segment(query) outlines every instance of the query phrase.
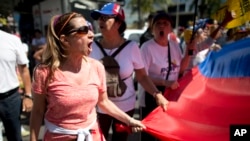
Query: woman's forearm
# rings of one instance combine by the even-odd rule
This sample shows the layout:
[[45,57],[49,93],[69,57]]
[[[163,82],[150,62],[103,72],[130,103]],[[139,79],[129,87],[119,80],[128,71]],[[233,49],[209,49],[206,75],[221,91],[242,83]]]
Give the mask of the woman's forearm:
[[[145,90],[152,95],[156,92],[160,91],[157,89],[154,82],[152,81],[150,77],[145,75],[145,76],[140,79],[138,79],[138,81]],[[158,82],[155,82],[159,84],[156,84],[156,85],[160,84],[158,85],[162,85],[163,83],[163,81],[161,80],[154,80]]]
[[128,126],[131,119],[131,117],[117,107],[113,102],[108,99],[106,99],[101,101],[98,104],[98,105],[104,112],[120,121],[122,121],[122,122],[127,124]]
[[30,123],[30,141],[38,141],[39,131],[40,133],[40,128],[42,124],[43,119],[43,115],[39,115],[39,114],[33,111],[31,112]]
[[40,128],[42,124],[44,117],[44,115],[46,111],[46,101],[45,94],[33,94],[33,99],[34,105],[31,112],[30,121],[30,141],[37,141],[38,139],[39,134],[40,130]]

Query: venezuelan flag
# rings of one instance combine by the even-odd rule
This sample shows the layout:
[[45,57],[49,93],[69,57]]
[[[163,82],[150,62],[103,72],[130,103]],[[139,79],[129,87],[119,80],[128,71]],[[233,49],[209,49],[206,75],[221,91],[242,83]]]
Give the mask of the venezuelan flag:
[[[142,121],[147,128],[145,131],[153,135],[162,141],[229,141],[230,133],[230,125],[241,124],[250,124],[250,46],[250,38],[247,38],[222,47],[224,48],[217,52],[212,52],[209,54],[204,62],[195,68],[179,80],[180,86],[177,90],[171,90],[167,89],[163,95],[170,101],[167,111],[163,112],[162,108],[158,107],[145,118]],[[119,125],[117,127],[120,131],[125,130],[129,131],[128,127],[123,127]]]
[[186,75],[179,81],[180,85],[180,88],[173,90],[166,90],[165,95],[170,101],[167,112],[163,112],[160,106],[156,109],[145,118],[143,122],[147,127],[147,132],[164,141],[229,141],[229,127],[233,124],[250,124],[250,46],[250,37],[225,46],[218,52],[213,52],[208,55],[205,61]]

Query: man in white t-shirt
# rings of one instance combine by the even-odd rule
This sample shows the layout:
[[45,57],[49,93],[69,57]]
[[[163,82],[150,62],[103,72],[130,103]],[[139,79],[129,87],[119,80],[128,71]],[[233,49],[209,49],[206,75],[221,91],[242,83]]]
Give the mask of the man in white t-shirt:
[[[30,75],[28,67],[28,62],[27,56],[22,47],[22,43],[20,39],[14,35],[0,30],[0,46],[1,50],[0,55],[0,94],[0,117],[4,125],[6,136],[9,141],[21,141],[21,131],[20,114],[21,110],[26,112],[30,112],[32,108],[33,104],[31,97],[31,84]],[[17,65],[23,80],[25,95],[22,101],[21,96],[18,91],[19,83],[16,70]]]

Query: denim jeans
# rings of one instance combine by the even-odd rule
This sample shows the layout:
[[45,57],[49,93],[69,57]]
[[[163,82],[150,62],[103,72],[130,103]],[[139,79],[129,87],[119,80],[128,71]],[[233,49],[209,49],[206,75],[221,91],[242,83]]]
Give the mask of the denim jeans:
[[20,95],[17,90],[15,93],[3,99],[0,99],[0,117],[3,123],[5,130],[6,136],[8,141],[22,141],[21,134],[21,123],[20,119],[21,105],[21,95]]

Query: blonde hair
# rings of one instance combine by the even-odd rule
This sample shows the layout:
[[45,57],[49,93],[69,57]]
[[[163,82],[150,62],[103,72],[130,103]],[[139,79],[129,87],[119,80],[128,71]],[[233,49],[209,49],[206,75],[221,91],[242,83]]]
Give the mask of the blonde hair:
[[46,87],[47,87],[50,81],[53,80],[55,70],[58,69],[58,68],[63,61],[67,58],[67,50],[62,44],[60,40],[60,36],[63,35],[67,35],[70,30],[72,30],[73,26],[70,23],[70,21],[74,18],[80,17],[84,18],[82,15],[74,12],[69,12],[71,13],[66,13],[62,15],[57,15],[52,17],[48,26],[47,37],[47,46],[44,51],[43,54],[41,64],[46,66],[47,68],[48,66],[48,72],[49,70],[48,76],[46,80]]

